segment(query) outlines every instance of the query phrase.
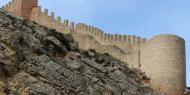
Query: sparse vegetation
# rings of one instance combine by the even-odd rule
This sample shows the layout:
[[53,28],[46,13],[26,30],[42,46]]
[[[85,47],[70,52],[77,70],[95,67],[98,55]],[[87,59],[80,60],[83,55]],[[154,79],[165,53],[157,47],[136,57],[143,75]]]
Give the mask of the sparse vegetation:
[[51,32],[56,32],[56,29],[50,29]]
[[[49,35],[52,35],[61,41],[61,43],[65,45],[65,46],[68,50],[72,50],[76,48],[76,47],[72,47],[74,46],[73,43],[74,45],[74,40],[71,34],[64,34],[59,32],[51,31],[50,30]],[[77,47],[77,48],[78,48],[79,47]]]
[[[129,69],[126,64],[114,58],[110,55],[106,53],[105,54],[101,54],[92,49],[87,51],[79,50],[73,39],[72,34],[64,34],[40,25],[30,22],[26,20],[17,19],[11,16],[11,18],[5,14],[4,15],[0,9],[0,24],[1,28],[7,31],[0,31],[0,53],[1,63],[0,76],[1,74],[0,83],[0,90],[1,88],[5,89],[4,92],[0,92],[4,94],[17,95],[27,94],[32,95],[100,95],[104,94],[113,95],[156,95],[158,94],[151,89],[146,87],[142,87],[139,81],[141,80],[143,74],[138,74],[139,71],[135,69]],[[12,27],[2,26],[5,21],[7,25],[12,25]],[[12,32],[12,29],[17,30]]]

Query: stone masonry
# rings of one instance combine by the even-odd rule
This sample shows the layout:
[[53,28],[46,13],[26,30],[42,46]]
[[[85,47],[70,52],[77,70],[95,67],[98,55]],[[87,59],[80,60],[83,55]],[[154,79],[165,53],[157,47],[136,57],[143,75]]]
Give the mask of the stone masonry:
[[150,86],[157,91],[163,93],[167,95],[183,95],[186,86],[185,61],[185,41],[181,38],[175,35],[160,35],[148,40],[143,38],[131,35],[120,35],[116,34],[114,35],[105,33],[101,30],[95,27],[82,23],[73,24],[75,23],[67,20],[62,21],[60,17],[55,18],[55,13],[51,11],[51,15],[48,15],[48,10],[46,9],[42,11],[40,6],[38,6],[38,0],[14,0],[1,8],[11,13],[16,16],[22,17],[29,20],[34,21],[39,24],[46,26],[50,28],[53,28],[60,32],[65,33],[71,33],[74,37],[74,38],[79,44],[79,48],[86,50],[90,49],[94,49],[100,53],[108,53],[114,57],[124,62],[129,65],[129,67],[138,69],[146,73],[146,74],[150,79]]

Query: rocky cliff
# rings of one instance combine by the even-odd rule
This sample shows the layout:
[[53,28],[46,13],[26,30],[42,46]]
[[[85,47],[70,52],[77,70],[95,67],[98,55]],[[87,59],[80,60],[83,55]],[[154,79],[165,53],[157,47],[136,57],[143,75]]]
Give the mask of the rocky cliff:
[[49,29],[45,27],[29,21],[11,15],[0,9],[0,77],[0,95],[158,95],[157,93],[148,87],[141,85],[142,79],[146,79],[146,76],[142,72],[135,69],[129,69],[127,65],[116,59],[115,59],[108,54],[100,54],[93,50],[85,51],[79,49],[76,42],[75,43],[70,34],[64,34],[57,32],[53,29]]
[[187,87],[184,95],[190,95],[190,87]]

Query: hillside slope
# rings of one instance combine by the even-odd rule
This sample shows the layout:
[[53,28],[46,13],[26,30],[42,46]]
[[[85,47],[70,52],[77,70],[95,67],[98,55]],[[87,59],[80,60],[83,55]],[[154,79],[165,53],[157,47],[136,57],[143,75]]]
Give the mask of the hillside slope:
[[190,95],[190,87],[187,87],[184,95]]
[[69,34],[65,35],[54,30],[38,25],[38,24],[17,18],[7,13],[0,9],[0,77],[0,95],[158,95],[151,88],[140,86],[141,79],[146,77],[140,71],[133,69],[129,69],[127,65],[113,58],[107,54],[97,54],[94,50],[84,51],[78,49],[77,45]]

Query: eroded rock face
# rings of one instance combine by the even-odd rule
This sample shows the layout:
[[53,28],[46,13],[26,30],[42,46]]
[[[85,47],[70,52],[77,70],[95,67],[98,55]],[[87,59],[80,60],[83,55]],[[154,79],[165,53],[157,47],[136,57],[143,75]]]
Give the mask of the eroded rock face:
[[113,58],[107,54],[98,54],[93,50],[87,51],[79,50],[76,43],[73,41],[71,36],[56,32],[55,31],[28,21],[16,18],[5,12],[0,9],[0,77],[0,95],[158,95],[151,89],[147,87],[143,87],[140,83],[142,78],[145,76],[135,69],[129,69],[127,65]]
[[184,95],[190,95],[190,87],[187,87]]

